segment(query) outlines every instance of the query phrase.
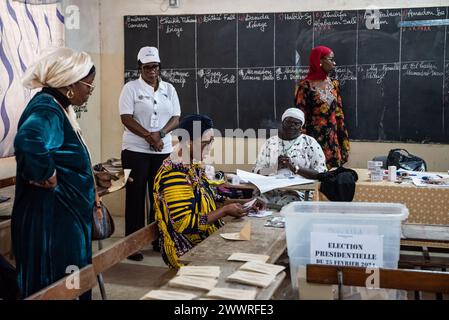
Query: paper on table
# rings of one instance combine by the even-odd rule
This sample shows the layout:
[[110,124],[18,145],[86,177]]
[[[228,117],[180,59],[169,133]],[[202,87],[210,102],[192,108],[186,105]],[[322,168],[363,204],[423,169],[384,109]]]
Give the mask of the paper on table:
[[421,178],[416,177],[412,177],[412,182],[418,187],[440,188],[449,188],[449,179],[441,178],[437,177],[435,178],[431,177],[427,179],[429,180],[424,180]]
[[231,261],[239,261],[244,262],[253,261],[257,261],[264,262],[268,261],[269,257],[268,255],[264,255],[247,253],[234,253],[226,260]]
[[223,237],[223,238],[229,240],[242,241],[250,240],[251,236],[251,223],[249,222],[247,222],[244,227],[243,227],[239,233],[223,233],[219,235]]
[[298,176],[294,176],[293,178],[279,179],[274,176],[266,176],[260,175],[237,169],[237,174],[241,179],[246,180],[252,183],[259,189],[261,193],[264,193],[272,190],[290,186],[295,185],[300,185],[305,184],[314,183],[314,180],[305,179]]
[[216,266],[183,266],[178,270],[177,275],[180,276],[195,276],[211,278],[218,278],[220,274],[220,267]]
[[273,275],[269,275],[261,273],[250,272],[238,270],[229,276],[228,275],[227,280],[240,283],[252,285],[265,288],[269,286],[273,281],[276,277]]
[[198,295],[190,293],[181,292],[168,290],[153,290],[149,292],[143,297],[139,300],[191,300],[195,299]]
[[169,286],[173,287],[177,287],[191,289],[197,289],[206,290],[208,291],[214,288],[218,282],[217,280],[209,278],[193,276],[176,276],[176,277],[172,279],[168,282]]
[[207,297],[219,298],[233,300],[254,300],[256,296],[257,292],[256,290],[245,290],[241,289],[225,288],[213,288],[207,295]]
[[125,186],[128,180],[131,170],[132,169],[124,169],[124,176],[117,180],[116,181],[112,180],[111,183],[111,187],[108,188],[108,192],[112,193],[113,192],[119,190]]
[[273,215],[273,213],[272,211],[264,210],[260,210],[257,212],[250,212],[248,213],[248,217],[254,217],[261,218]]
[[249,271],[251,271],[275,276],[279,273],[285,269],[285,267],[283,266],[265,263],[264,262],[252,261],[251,261],[246,263],[240,267],[240,270]]

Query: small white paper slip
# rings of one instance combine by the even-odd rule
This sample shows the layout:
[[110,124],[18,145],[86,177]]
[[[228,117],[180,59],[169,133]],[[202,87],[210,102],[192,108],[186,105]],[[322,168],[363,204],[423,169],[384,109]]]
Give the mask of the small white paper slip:
[[247,202],[244,204],[243,205],[244,208],[248,208],[252,207],[255,202],[256,202],[257,198],[256,198],[252,200],[248,202]]
[[199,289],[208,291],[214,288],[218,282],[218,281],[214,279],[194,276],[176,276],[176,277],[172,279],[168,282],[169,286],[174,287],[184,288],[191,289]]
[[250,272],[238,270],[229,276],[228,275],[227,280],[240,283],[252,285],[265,288],[269,286],[273,281],[276,277],[273,275],[269,275],[260,273]]
[[256,296],[257,292],[256,290],[247,290],[228,288],[213,288],[207,295],[207,297],[218,298],[233,300],[254,300]]
[[277,276],[276,275],[285,269],[285,267],[283,266],[265,263],[263,262],[253,261],[251,261],[246,263],[239,268],[241,270],[257,272],[265,274]]
[[191,300],[195,299],[198,295],[190,293],[181,292],[168,290],[153,290],[149,292],[143,297],[139,300]]
[[225,239],[230,240],[246,241],[251,239],[251,223],[249,222],[247,222],[244,226],[239,233],[222,233],[219,235]]
[[268,255],[264,255],[247,253],[234,253],[226,260],[231,261],[239,261],[241,262],[256,261],[264,262],[268,261],[269,257]]
[[254,217],[261,218],[274,215],[272,211],[265,210],[261,210],[257,212],[253,211],[250,211],[247,216],[250,217]]
[[216,266],[183,266],[178,270],[177,275],[180,276],[194,276],[212,278],[218,278],[220,274],[220,267]]

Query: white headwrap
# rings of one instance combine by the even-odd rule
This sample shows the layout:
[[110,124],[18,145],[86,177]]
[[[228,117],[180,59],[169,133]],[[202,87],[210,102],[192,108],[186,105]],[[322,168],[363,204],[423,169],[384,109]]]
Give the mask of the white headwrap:
[[78,52],[68,48],[59,48],[49,53],[45,54],[41,57],[26,70],[22,82],[25,87],[32,89],[44,87],[61,88],[73,84],[87,76],[93,65],[93,62],[90,56],[84,52]]
[[300,120],[304,125],[305,120],[304,113],[298,108],[289,108],[283,113],[282,117],[282,121],[287,117],[291,117]]

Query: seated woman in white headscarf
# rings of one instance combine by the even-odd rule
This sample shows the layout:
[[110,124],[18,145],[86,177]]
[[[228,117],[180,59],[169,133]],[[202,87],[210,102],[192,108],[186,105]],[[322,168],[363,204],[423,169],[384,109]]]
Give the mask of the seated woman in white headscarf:
[[[289,108],[282,114],[282,122],[279,134],[269,138],[262,147],[258,156],[253,172],[261,174],[266,174],[275,173],[288,176],[291,175],[299,175],[308,179],[317,179],[317,174],[326,171],[326,160],[322,148],[314,138],[301,133],[301,129],[304,123],[304,114],[299,108]],[[268,195],[270,202],[278,202],[284,195],[277,192],[273,192]]]

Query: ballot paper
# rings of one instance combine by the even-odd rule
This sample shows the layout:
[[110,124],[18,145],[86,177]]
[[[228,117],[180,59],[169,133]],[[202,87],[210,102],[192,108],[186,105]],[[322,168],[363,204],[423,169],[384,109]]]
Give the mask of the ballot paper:
[[246,263],[240,267],[240,270],[249,271],[251,271],[275,276],[279,273],[285,269],[285,267],[283,266],[265,263],[264,262],[252,261],[251,261]]
[[292,176],[288,178],[283,179],[279,179],[279,177],[273,176],[265,176],[237,169],[237,173],[238,177],[242,180],[247,180],[253,184],[259,189],[261,193],[264,193],[272,190],[286,187],[290,186],[295,185],[309,184],[314,183],[314,180],[305,179],[299,176]]
[[213,298],[217,298],[233,300],[255,300],[255,299],[257,292],[256,290],[245,290],[241,289],[225,288],[213,288],[207,295],[207,297]]
[[231,261],[239,261],[241,262],[256,261],[264,262],[268,261],[269,257],[268,255],[264,255],[247,253],[234,253],[226,260]]
[[265,288],[269,286],[273,281],[276,277],[273,275],[267,275],[267,274],[251,272],[238,270],[229,276],[228,275],[227,280],[240,283],[252,285]]
[[243,206],[245,209],[248,208],[252,207],[255,202],[256,202],[257,198],[256,198],[252,200],[243,204]]
[[264,210],[257,211],[259,212],[253,211],[249,212],[247,216],[249,217],[253,217],[260,218],[271,216],[273,215],[273,213],[272,211]]
[[166,290],[153,290],[149,292],[143,297],[139,300],[191,300],[195,299],[198,295],[195,294],[176,291]]
[[238,241],[243,241],[250,240],[251,236],[251,223],[249,222],[247,222],[241,230],[240,232],[236,233],[221,233],[220,236],[224,238],[224,239]]
[[177,275],[180,276],[194,276],[212,278],[218,278],[220,274],[220,267],[216,266],[183,266],[178,270]]
[[190,276],[176,276],[176,277],[172,279],[168,282],[169,286],[190,289],[199,289],[208,291],[214,288],[218,282],[218,280],[213,279],[204,277]]

